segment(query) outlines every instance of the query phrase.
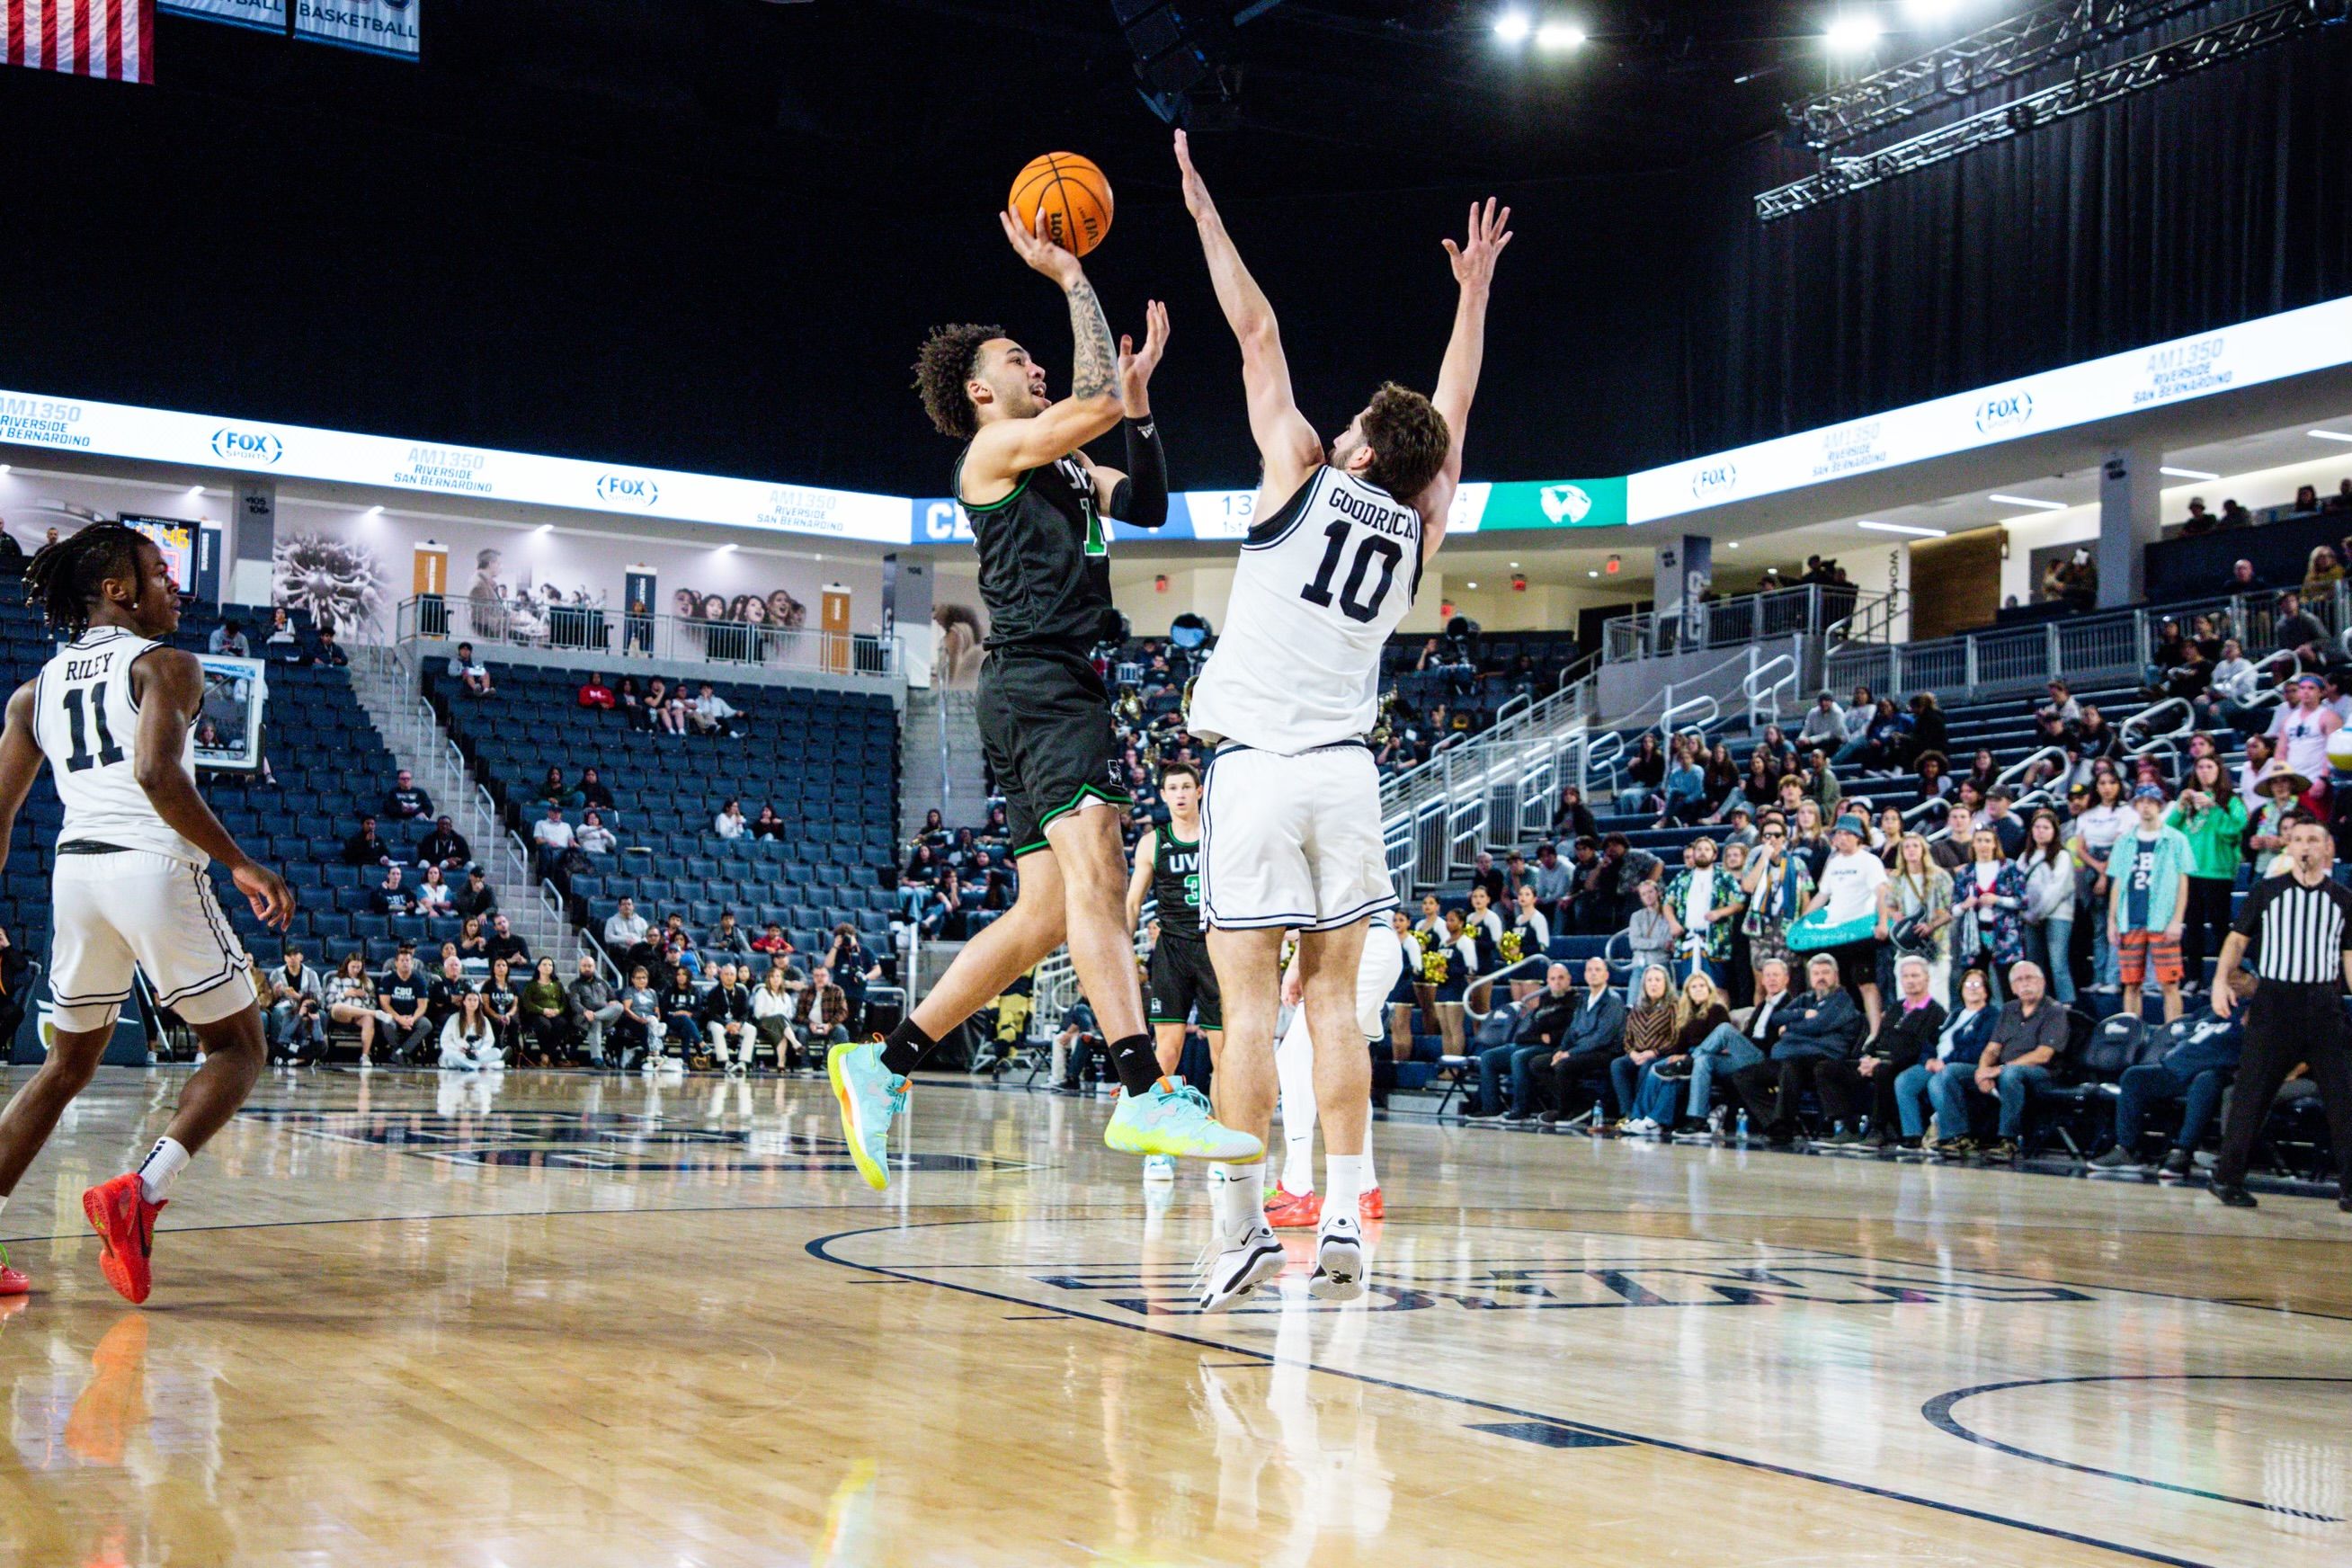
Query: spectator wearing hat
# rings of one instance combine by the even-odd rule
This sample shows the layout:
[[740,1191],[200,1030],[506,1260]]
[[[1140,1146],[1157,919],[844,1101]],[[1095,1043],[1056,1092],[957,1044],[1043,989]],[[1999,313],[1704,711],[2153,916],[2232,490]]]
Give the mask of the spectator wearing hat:
[[2284,851],[2286,836],[2292,819],[2304,816],[2302,797],[2310,782],[2273,759],[2264,764],[2254,785],[2256,795],[2249,809],[2243,840],[2247,858],[2252,863],[2257,879],[2270,872],[2269,861]]
[[[1886,867],[1865,845],[1866,825],[1858,816],[1843,815],[1832,825],[1830,854],[1825,858],[1807,914],[1823,912],[1829,927],[1847,927],[1858,921],[1875,921],[1880,890],[1888,879]],[[1860,998],[1868,1033],[1875,1033],[1881,1013],[1881,999],[1876,979],[1876,942],[1870,933],[1824,951],[1837,965],[1837,986]]]
[[2186,882],[2195,862],[2189,840],[2179,829],[2165,826],[2166,796],[2161,787],[2142,784],[2133,792],[2132,802],[2138,826],[2117,840],[2110,858],[2108,915],[2109,937],[2117,953],[2124,1011],[2137,1017],[2141,1012],[2141,990],[2151,970],[2162,991],[2167,1023],[2180,1016],[2183,972],[2180,943],[2186,913]]
[[2321,821],[2327,817],[2328,738],[2342,726],[2343,719],[2324,705],[2323,683],[2319,677],[2306,674],[2293,680],[2267,732],[2279,761],[2306,781],[2303,800],[2307,810]]

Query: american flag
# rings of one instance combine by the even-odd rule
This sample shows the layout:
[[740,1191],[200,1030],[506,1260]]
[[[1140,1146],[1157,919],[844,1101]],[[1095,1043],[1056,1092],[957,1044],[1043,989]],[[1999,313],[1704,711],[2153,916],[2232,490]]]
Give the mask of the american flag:
[[145,83],[153,81],[152,50],[154,0],[0,0],[5,16],[5,63],[107,79]]

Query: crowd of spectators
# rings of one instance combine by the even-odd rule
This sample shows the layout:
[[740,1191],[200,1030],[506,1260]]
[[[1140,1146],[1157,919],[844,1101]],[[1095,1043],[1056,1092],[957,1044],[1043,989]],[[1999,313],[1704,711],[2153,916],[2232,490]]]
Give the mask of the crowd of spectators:
[[[1774,1145],[1795,1142],[1808,1097],[1821,1108],[1820,1142],[1999,1161],[2017,1159],[2033,1104],[2052,1092],[2077,1005],[2116,1030],[2161,1033],[2151,1058],[2130,1069],[2100,1171],[2145,1172],[2140,1142],[2152,1129],[2170,1131],[2164,1173],[2182,1176],[2234,1070],[2239,1030],[2205,1005],[2206,960],[2219,955],[2242,869],[2257,878],[2279,868],[2287,830],[2298,821],[2334,822],[2325,748],[2352,697],[2315,677],[2294,681],[2234,768],[2206,732],[2189,737],[2182,753],[2125,757],[2099,712],[2056,682],[2033,715],[2039,739],[2063,754],[2004,784],[1986,751],[1956,777],[1916,741],[1921,717],[1939,742],[1943,717],[1929,701],[1882,742],[1849,723],[1854,712],[1885,716],[1865,690],[1849,707],[1822,693],[1793,740],[1769,731],[1739,767],[1717,746],[1650,736],[1632,752],[1616,812],[1719,828],[1685,845],[1679,868],[1598,826],[1576,790],[1563,791],[1554,838],[1497,864],[1482,853],[1460,904],[1429,897],[1395,924],[1408,972],[1392,1000],[1391,1047],[1405,1060],[1424,1018],[1444,1054],[1472,1060],[1471,1116],[1559,1122],[1591,1109],[1596,1127],[1628,1136],[1707,1138],[1738,1113]],[[1911,817],[1843,793],[1823,752],[1835,744],[1854,760],[1909,767],[1922,796]],[[1585,962],[1580,990],[1567,964],[1552,963],[1545,981],[1480,982],[1545,948],[1550,933],[1608,937],[1630,981],[1598,956]],[[1812,912],[1844,940],[1822,952],[1792,949],[1790,928]]]

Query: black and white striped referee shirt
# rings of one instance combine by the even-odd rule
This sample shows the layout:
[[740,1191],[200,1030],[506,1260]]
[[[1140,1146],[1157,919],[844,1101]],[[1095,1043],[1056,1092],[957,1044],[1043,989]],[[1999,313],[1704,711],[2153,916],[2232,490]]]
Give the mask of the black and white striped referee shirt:
[[2341,983],[2343,953],[2352,948],[2352,891],[2330,876],[2315,886],[2306,887],[2290,872],[2258,881],[2232,929],[2256,945],[2252,967],[2261,981],[2315,984]]

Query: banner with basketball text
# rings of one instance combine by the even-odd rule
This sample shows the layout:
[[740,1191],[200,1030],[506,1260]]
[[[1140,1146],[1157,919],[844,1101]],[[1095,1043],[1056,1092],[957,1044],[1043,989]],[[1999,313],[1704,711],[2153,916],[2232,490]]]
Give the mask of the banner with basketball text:
[[163,12],[242,26],[283,36],[288,30],[288,0],[157,0],[157,8]]
[[141,83],[153,81],[153,23],[155,0],[0,0],[0,63],[100,79]]
[[423,0],[296,0],[295,33],[297,37],[413,60],[419,55],[420,15]]

